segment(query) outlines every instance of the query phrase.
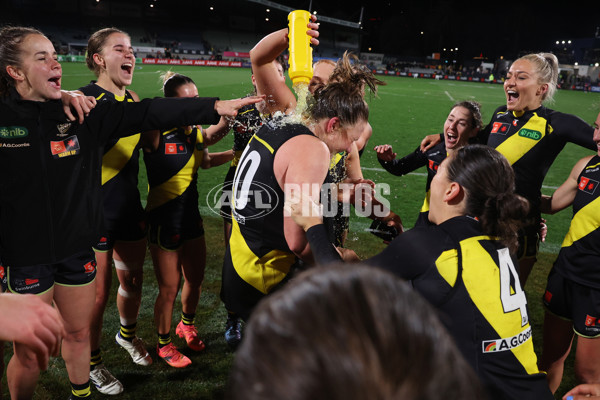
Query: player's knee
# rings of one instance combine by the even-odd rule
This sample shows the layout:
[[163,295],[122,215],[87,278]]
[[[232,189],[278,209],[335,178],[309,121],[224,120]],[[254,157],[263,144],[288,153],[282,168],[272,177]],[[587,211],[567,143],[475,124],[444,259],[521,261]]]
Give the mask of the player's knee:
[[124,286],[120,285],[118,289],[118,293],[122,298],[127,299],[138,299],[141,295],[141,285],[137,285],[133,284],[135,285],[126,285]]
[[67,329],[63,340],[67,342],[76,343],[83,343],[89,341],[90,331],[89,326],[84,326],[75,328]]

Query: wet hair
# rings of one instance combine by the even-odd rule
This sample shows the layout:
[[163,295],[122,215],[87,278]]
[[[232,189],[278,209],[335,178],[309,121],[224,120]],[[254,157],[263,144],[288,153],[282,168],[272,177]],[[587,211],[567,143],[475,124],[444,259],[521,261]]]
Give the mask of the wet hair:
[[466,109],[470,112],[471,118],[471,126],[478,129],[482,128],[483,124],[481,112],[481,106],[478,102],[472,101],[462,101],[454,104],[451,110],[457,107],[462,107]]
[[542,101],[552,101],[557,88],[559,70],[558,59],[553,53],[533,53],[532,54],[528,54],[518,59],[517,61],[522,60],[527,60],[533,65],[538,76],[538,84],[548,84],[548,91],[542,95]]
[[93,33],[89,38],[86,53],[86,64],[89,69],[94,72],[97,77],[100,75],[101,69],[99,65],[95,62],[93,58],[94,54],[101,53],[110,35],[117,33],[123,34],[129,36],[127,33],[114,27],[110,27],[108,28],[104,28]]
[[361,265],[335,264],[310,269],[299,275],[283,288],[263,300],[252,314],[242,342],[236,353],[228,387],[230,399],[263,400],[287,399],[292,400],[418,399],[430,400],[442,398],[450,400],[483,398],[477,377],[459,352],[431,306],[405,282],[382,269]]
[[345,52],[342,58],[338,60],[335,68],[330,77],[328,84],[318,87],[309,101],[309,105],[304,116],[314,121],[326,118],[338,117],[342,125],[351,126],[361,120],[368,121],[369,109],[364,99],[364,91],[367,87],[374,96],[377,92],[377,87],[386,83],[376,78],[371,70],[365,65],[360,63],[354,54]]
[[168,71],[160,75],[163,85],[162,89],[165,97],[177,97],[177,90],[182,86],[190,83],[195,85],[194,81],[190,78],[184,75],[176,73],[172,71]]
[[313,69],[319,65],[320,64],[326,64],[330,65],[334,67],[336,66],[336,62],[332,60],[328,59],[321,59],[319,60],[313,64]]
[[483,233],[492,236],[497,236],[511,251],[515,251],[518,243],[517,232],[525,220],[529,210],[529,201],[515,193],[515,182],[513,169],[504,156],[494,149],[488,146],[475,144],[466,146],[460,149],[449,158],[446,165],[448,179],[461,185],[466,192],[466,214],[476,217],[480,220]]
[[44,36],[43,33],[36,29],[30,27],[10,26],[6,26],[0,29],[0,95],[4,95],[11,87],[14,87],[14,80],[10,76],[6,70],[8,66],[12,66],[21,67],[21,45],[27,36],[35,34]]

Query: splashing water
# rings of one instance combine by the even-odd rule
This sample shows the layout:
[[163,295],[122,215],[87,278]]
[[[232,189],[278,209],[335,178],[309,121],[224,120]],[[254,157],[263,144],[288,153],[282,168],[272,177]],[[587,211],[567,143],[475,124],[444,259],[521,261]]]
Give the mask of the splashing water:
[[293,85],[293,90],[295,91],[297,98],[297,104],[296,108],[294,112],[295,115],[302,115],[306,111],[307,107],[307,100],[310,95],[308,88],[308,83],[304,82],[298,82]]

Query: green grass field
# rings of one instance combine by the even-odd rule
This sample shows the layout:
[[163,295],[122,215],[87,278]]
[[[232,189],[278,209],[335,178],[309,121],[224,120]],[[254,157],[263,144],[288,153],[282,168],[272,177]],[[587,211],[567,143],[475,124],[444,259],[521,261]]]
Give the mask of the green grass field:
[[[149,254],[145,264],[145,278],[138,333],[147,343],[155,362],[151,367],[142,367],[132,364],[127,353],[113,342],[119,323],[114,299],[118,282],[113,278],[113,299],[107,308],[102,348],[105,365],[124,383],[125,391],[118,399],[217,399],[223,397],[229,368],[233,357],[223,338],[225,311],[218,297],[224,244],[221,219],[208,211],[205,197],[210,189],[223,181],[227,165],[199,173],[200,206],[204,216],[208,254],[205,283],[196,319],[200,334],[207,344],[207,350],[199,355],[184,351],[194,363],[185,370],[173,369],[155,357],[156,337],[152,319],[154,301],[158,291]],[[502,87],[498,85],[391,77],[385,77],[388,85],[380,88],[379,97],[370,100],[371,112],[370,120],[374,133],[361,160],[365,177],[391,186],[392,193],[388,198],[392,209],[402,217],[407,227],[412,226],[423,200],[425,183],[424,170],[400,178],[390,175],[381,169],[372,150],[374,145],[389,143],[400,156],[413,151],[425,134],[440,132],[450,107],[456,101],[473,99],[482,103],[484,122],[489,120],[494,109],[505,102]],[[545,286],[545,280],[570,221],[570,210],[547,217],[549,228],[547,242],[541,245],[540,259],[526,286],[536,347],[540,349],[543,312],[540,299]],[[250,70],[204,67],[172,67],[174,71],[188,75],[196,82],[201,96],[217,96],[223,99],[240,97],[251,91]],[[578,115],[589,123],[594,121],[600,107],[600,94],[559,91],[551,108]],[[42,374],[36,393],[38,399],[68,398],[70,387],[62,359],[52,359],[49,370]],[[562,183],[577,160],[590,152],[573,145],[567,145],[550,170],[544,183],[547,194]],[[348,245],[364,257],[377,253],[383,246],[377,238],[363,231],[371,221],[353,217]],[[132,87],[142,98],[161,96],[158,70],[169,68],[165,66],[137,66]],[[64,63],[63,89],[75,89],[88,83],[94,77],[82,64]],[[571,367],[567,367],[562,386],[556,395],[561,395],[574,384]],[[231,148],[233,138],[229,135],[214,147],[214,152]],[[141,167],[140,187],[144,200],[146,195],[145,169]],[[104,397],[93,389],[92,399]],[[4,358],[7,362],[12,350],[8,347]],[[182,339],[174,338],[176,345],[183,347]],[[176,305],[175,319],[179,318],[180,307]],[[1,385],[6,398],[6,378]]]

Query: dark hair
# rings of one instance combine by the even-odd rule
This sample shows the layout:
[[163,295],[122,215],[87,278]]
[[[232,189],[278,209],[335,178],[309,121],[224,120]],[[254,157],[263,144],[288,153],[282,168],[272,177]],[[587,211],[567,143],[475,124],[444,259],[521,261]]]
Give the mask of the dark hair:
[[184,75],[169,71],[161,74],[161,79],[163,83],[163,87],[162,89],[165,97],[177,97],[177,92],[178,88],[186,84],[190,83],[195,85],[194,81],[190,78]]
[[342,58],[338,60],[335,68],[330,77],[328,84],[317,88],[309,102],[305,116],[313,120],[338,117],[342,125],[352,125],[361,120],[368,121],[369,111],[368,105],[364,100],[364,91],[367,86],[372,93],[376,94],[378,85],[384,85],[384,82],[376,78],[370,69],[364,65],[359,63],[357,58],[354,54],[345,52]]
[[22,43],[28,35],[36,34],[44,36],[43,33],[36,29],[30,27],[10,26],[6,26],[0,29],[0,95],[6,94],[10,87],[14,87],[14,81],[5,69],[10,65],[20,67],[21,65],[21,45]]
[[448,160],[446,165],[448,179],[461,185],[467,191],[467,197],[465,213],[480,219],[483,233],[487,235],[497,236],[511,251],[515,251],[517,247],[517,231],[522,225],[529,211],[529,202],[514,192],[515,188],[514,171],[504,156],[494,149],[484,145],[467,145],[456,152]]
[[97,77],[100,75],[100,66],[95,62],[93,58],[94,54],[101,53],[104,47],[109,36],[115,33],[120,33],[129,36],[128,34],[114,27],[104,28],[93,33],[88,40],[88,43],[86,53],[86,64],[89,69],[94,72]]
[[471,126],[478,129],[482,128],[483,124],[481,112],[481,106],[478,102],[472,101],[462,101],[454,104],[452,110],[457,107],[461,107],[465,108],[470,112],[471,116]]
[[359,265],[338,264],[314,268],[301,274],[279,291],[264,299],[253,312],[240,347],[237,351],[230,377],[228,393],[231,399],[261,400],[280,399],[294,400],[413,399],[433,400],[442,397],[450,400],[482,398],[477,378],[438,319],[433,308],[406,283],[387,272],[374,267]]

